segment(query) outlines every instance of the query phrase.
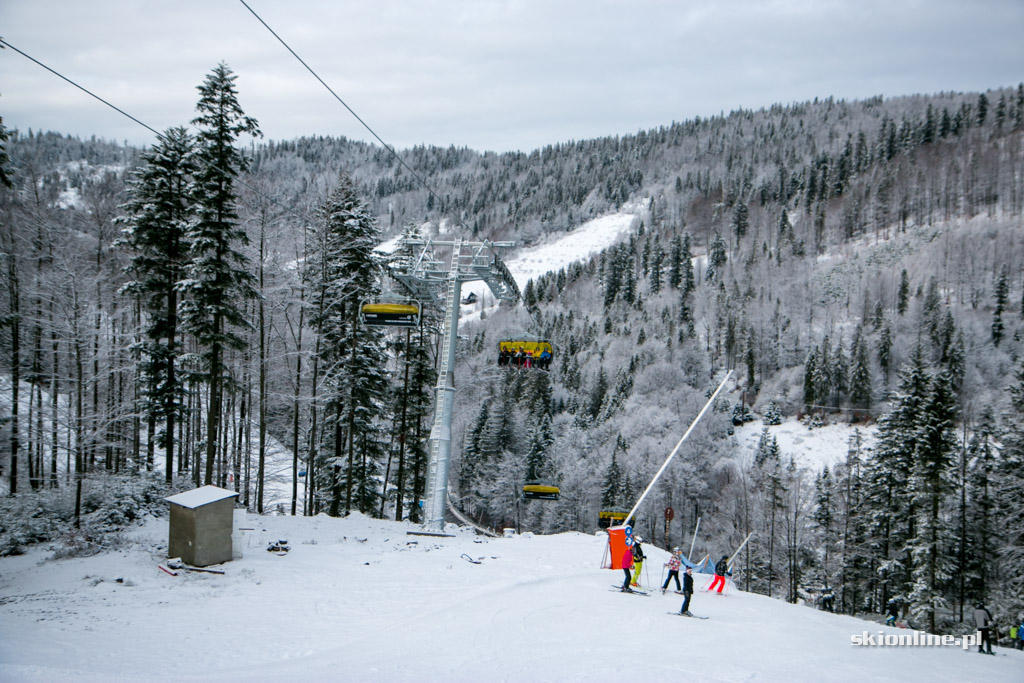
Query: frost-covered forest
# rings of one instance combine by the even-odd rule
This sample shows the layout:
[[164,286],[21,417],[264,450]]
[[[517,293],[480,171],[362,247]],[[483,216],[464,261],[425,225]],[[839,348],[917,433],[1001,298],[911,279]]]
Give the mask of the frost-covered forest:
[[[146,149],[40,131],[4,130],[0,199],[3,425],[1,553],[11,553],[31,542],[73,536],[78,544],[123,524],[170,492],[208,482],[237,490],[250,510],[302,515],[360,513],[419,521],[438,362],[440,317],[429,309],[417,331],[386,332],[358,324],[358,305],[391,288],[380,244],[397,235],[515,242],[525,248],[568,234],[588,220],[638,205],[639,227],[627,241],[526,283],[521,303],[491,308],[459,325],[451,499],[482,527],[592,531],[602,510],[630,507],[728,369],[734,377],[637,514],[637,527],[653,540],[664,538],[662,509],[675,508],[674,539],[701,525],[724,548],[754,533],[735,567],[741,587],[791,600],[827,585],[845,612],[880,610],[895,596],[920,628],[941,632],[974,600],[989,599],[1013,616],[1024,608],[1024,451],[1024,181],[1024,88],[847,101],[824,99],[680,122],[630,135],[559,143],[528,152],[500,154],[427,146],[397,151],[334,137],[264,140],[229,69],[221,64],[202,84],[195,119],[167,131]],[[736,456],[735,425],[797,418],[810,429],[827,422],[853,425],[846,462],[816,471],[800,467],[766,434],[750,462]],[[551,340],[556,355],[549,371],[498,367],[498,341],[526,336]],[[289,505],[266,508],[270,448],[288,451]],[[523,501],[522,484],[533,479],[558,483],[558,501]]]

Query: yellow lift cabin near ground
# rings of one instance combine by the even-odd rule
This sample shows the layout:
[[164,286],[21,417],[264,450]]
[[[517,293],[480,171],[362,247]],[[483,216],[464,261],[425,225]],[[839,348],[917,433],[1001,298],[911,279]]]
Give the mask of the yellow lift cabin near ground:
[[418,302],[412,301],[376,301],[363,303],[360,310],[360,316],[364,325],[373,326],[408,327],[417,327],[420,322],[420,307]]

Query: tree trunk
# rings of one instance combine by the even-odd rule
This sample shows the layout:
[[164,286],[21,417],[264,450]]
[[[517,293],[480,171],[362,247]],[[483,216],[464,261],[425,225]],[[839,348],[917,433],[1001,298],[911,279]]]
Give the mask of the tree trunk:
[[[212,486],[213,480],[214,464],[217,456],[220,434],[219,430],[221,417],[222,357],[222,351],[220,342],[215,340],[211,345],[208,407],[206,431],[206,458],[204,483]],[[219,335],[223,326],[221,315],[217,313],[214,317],[214,326],[215,334]]]
[[260,228],[259,263],[259,293],[257,318],[258,318],[258,468],[258,477],[257,488],[259,493],[257,499],[258,511],[262,514],[265,481],[267,397],[266,374],[266,329],[264,295],[265,273],[264,262],[265,240],[264,224],[261,220]]
[[[300,397],[302,364],[302,331],[304,319],[304,303],[302,294],[300,292],[299,320],[297,330],[296,353],[295,388],[293,399],[292,414],[293,429],[292,446],[293,457],[292,468],[292,490],[291,513],[294,517],[297,512],[299,457]],[[310,475],[307,470],[307,479]]]
[[[172,394],[164,395],[165,433],[165,482],[169,485],[173,480],[175,429],[179,397],[177,385],[176,366],[177,341],[176,337],[177,319],[177,302],[178,298],[176,289],[172,287],[167,292],[165,313],[168,324],[167,359],[167,378],[168,386],[172,388]],[[179,472],[182,467],[179,462]]]
[[51,303],[50,311],[52,362],[50,390],[51,414],[51,467],[49,483],[50,488],[58,488],[58,466],[57,462],[59,439],[58,425],[59,421],[59,343],[53,320],[53,304]]
[[74,295],[74,349],[76,380],[76,412],[75,427],[76,437],[75,450],[76,454],[75,463],[75,481],[76,487],[75,510],[75,528],[80,527],[82,484],[86,462],[85,439],[85,421],[83,405],[84,399],[84,371],[81,345],[79,332],[78,305],[77,291]]
[[307,470],[307,515],[312,516],[319,511],[316,502],[316,459],[319,441],[318,426],[318,408],[317,404],[319,373],[320,334],[318,333],[315,341],[311,377],[310,419],[309,438],[309,446]]
[[[345,503],[346,517],[351,511],[351,507],[354,460],[354,448],[353,441],[355,414],[355,382],[350,378],[349,402],[348,411],[348,442],[347,447],[348,465],[348,474],[346,484],[346,499]],[[355,367],[357,341],[358,307],[354,305],[353,310],[351,355],[352,367]]]
[[775,498],[776,494],[776,485],[773,477],[771,492],[770,509],[769,557],[768,562],[768,583],[767,596],[771,598],[772,592],[773,565],[774,557],[774,532],[776,504]]

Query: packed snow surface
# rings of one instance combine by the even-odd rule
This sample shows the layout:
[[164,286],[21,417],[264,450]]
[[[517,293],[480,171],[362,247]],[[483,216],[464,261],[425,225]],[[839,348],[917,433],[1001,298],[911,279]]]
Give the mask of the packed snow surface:
[[[988,657],[957,647],[856,647],[850,642],[853,635],[909,632],[744,592],[731,585],[725,597],[702,592],[708,577],[698,574],[691,612],[710,617],[707,621],[676,616],[682,596],[654,591],[646,597],[623,594],[611,588],[622,581],[622,571],[601,568],[607,537],[573,532],[547,536],[480,537],[467,528],[447,526],[448,537],[410,535],[421,527],[352,515],[346,518],[240,515],[236,516],[243,557],[219,566],[223,574],[181,571],[174,577],[157,566],[166,562],[167,519],[155,518],[125,532],[122,546],[87,558],[53,559],[53,549],[37,546],[24,555],[0,559],[0,680],[7,681],[439,681],[702,681],[874,681],[1021,681],[1024,653],[996,648],[1007,656]],[[649,545],[644,588],[659,582],[668,554]],[[283,553],[268,552],[268,546],[284,540],[290,549]],[[699,547],[694,554],[726,550]]]

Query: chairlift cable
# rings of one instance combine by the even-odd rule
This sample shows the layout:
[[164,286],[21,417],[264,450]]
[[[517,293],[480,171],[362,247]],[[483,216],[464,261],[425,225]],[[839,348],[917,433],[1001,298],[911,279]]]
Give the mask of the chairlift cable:
[[2,38],[0,38],[0,44],[6,46],[75,87],[104,104],[120,113],[160,137],[160,133],[148,125],[84,87],[75,82],[14,46]]
[[[9,43],[4,39],[0,37],[0,45],[6,46],[85,93],[156,135],[158,139],[163,138],[163,134],[137,118],[103,98]],[[296,217],[311,222],[315,222],[315,218],[308,214],[296,210],[265,194],[236,175],[237,182],[252,191],[258,196],[263,198]]]
[[378,141],[403,166],[417,179],[434,199],[440,202],[440,198],[421,176],[407,163],[397,153],[393,148],[389,145],[351,108],[291,47],[243,0],[239,0],[244,7],[288,50],[333,97]]

